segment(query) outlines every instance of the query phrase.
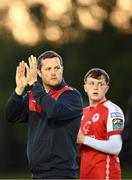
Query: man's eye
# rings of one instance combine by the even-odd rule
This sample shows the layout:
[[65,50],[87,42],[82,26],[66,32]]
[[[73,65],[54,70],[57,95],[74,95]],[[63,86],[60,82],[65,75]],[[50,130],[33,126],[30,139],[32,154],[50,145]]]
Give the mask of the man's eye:
[[90,82],[90,85],[94,85],[94,83],[92,82]]
[[97,85],[101,86],[104,84],[100,83]]
[[58,66],[54,69],[58,69],[57,70],[61,68]]
[[47,68],[44,70],[49,71],[50,71],[51,68]]

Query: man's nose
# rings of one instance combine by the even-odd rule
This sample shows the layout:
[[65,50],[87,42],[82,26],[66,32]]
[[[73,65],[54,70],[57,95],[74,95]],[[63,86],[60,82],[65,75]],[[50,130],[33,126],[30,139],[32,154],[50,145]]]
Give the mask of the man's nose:
[[55,69],[51,69],[51,74],[54,75],[55,75]]
[[95,84],[94,87],[94,89],[98,89],[98,84]]

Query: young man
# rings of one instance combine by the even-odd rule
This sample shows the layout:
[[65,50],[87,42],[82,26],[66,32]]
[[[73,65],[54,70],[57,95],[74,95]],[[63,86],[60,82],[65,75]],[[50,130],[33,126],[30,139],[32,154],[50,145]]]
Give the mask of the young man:
[[[16,86],[15,90],[9,99],[6,108],[6,119],[10,122],[14,122],[16,121],[23,122],[23,121],[28,123],[28,131],[27,154],[29,162],[29,166],[32,174],[32,178],[56,179],[60,179],[76,178],[76,172],[78,168],[76,160],[76,139],[80,124],[82,113],[82,99],[80,93],[76,90],[68,86],[63,79],[63,65],[62,58],[56,52],[52,51],[47,51],[39,56],[37,60],[36,57],[32,56],[29,57],[29,65],[23,61],[19,63],[16,72]],[[30,87],[30,91],[23,96],[23,93],[27,85]],[[42,81],[42,86],[37,80],[37,72]]]
[[105,95],[109,88],[109,77],[107,73],[102,69],[97,68],[93,68],[85,75],[84,80],[85,84],[84,85],[84,89],[88,96],[89,100],[89,107],[84,108],[81,125],[80,131],[79,131],[77,140],[78,144],[82,144],[81,151],[80,174],[80,179],[121,179],[121,173],[119,160],[118,155],[120,151],[122,146],[121,133],[123,129],[124,123],[124,116],[122,110],[116,105],[109,100],[106,99]]

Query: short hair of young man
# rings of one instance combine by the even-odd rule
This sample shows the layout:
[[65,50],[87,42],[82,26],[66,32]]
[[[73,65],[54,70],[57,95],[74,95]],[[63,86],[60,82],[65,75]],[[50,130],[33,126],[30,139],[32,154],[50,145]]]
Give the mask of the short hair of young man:
[[101,79],[102,76],[105,78],[106,84],[109,84],[110,79],[108,73],[104,70],[100,68],[93,68],[89,70],[84,77],[84,83],[88,82],[87,81],[87,78],[90,77],[97,79]]

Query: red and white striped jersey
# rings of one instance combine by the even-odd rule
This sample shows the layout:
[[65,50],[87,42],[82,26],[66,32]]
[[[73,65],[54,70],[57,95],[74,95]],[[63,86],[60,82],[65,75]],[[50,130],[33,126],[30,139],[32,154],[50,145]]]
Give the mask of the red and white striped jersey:
[[[122,131],[124,126],[124,115],[121,109],[116,105],[110,101],[108,100],[107,100],[100,103],[95,107],[91,107],[89,106],[85,108],[84,107],[83,114],[81,124],[81,130],[82,130],[84,134],[99,140],[108,140],[111,135],[114,135],[121,134]],[[121,175],[119,159],[116,155],[107,154],[100,151],[94,149],[85,145],[82,145],[81,153],[80,174],[80,179],[121,179]]]

